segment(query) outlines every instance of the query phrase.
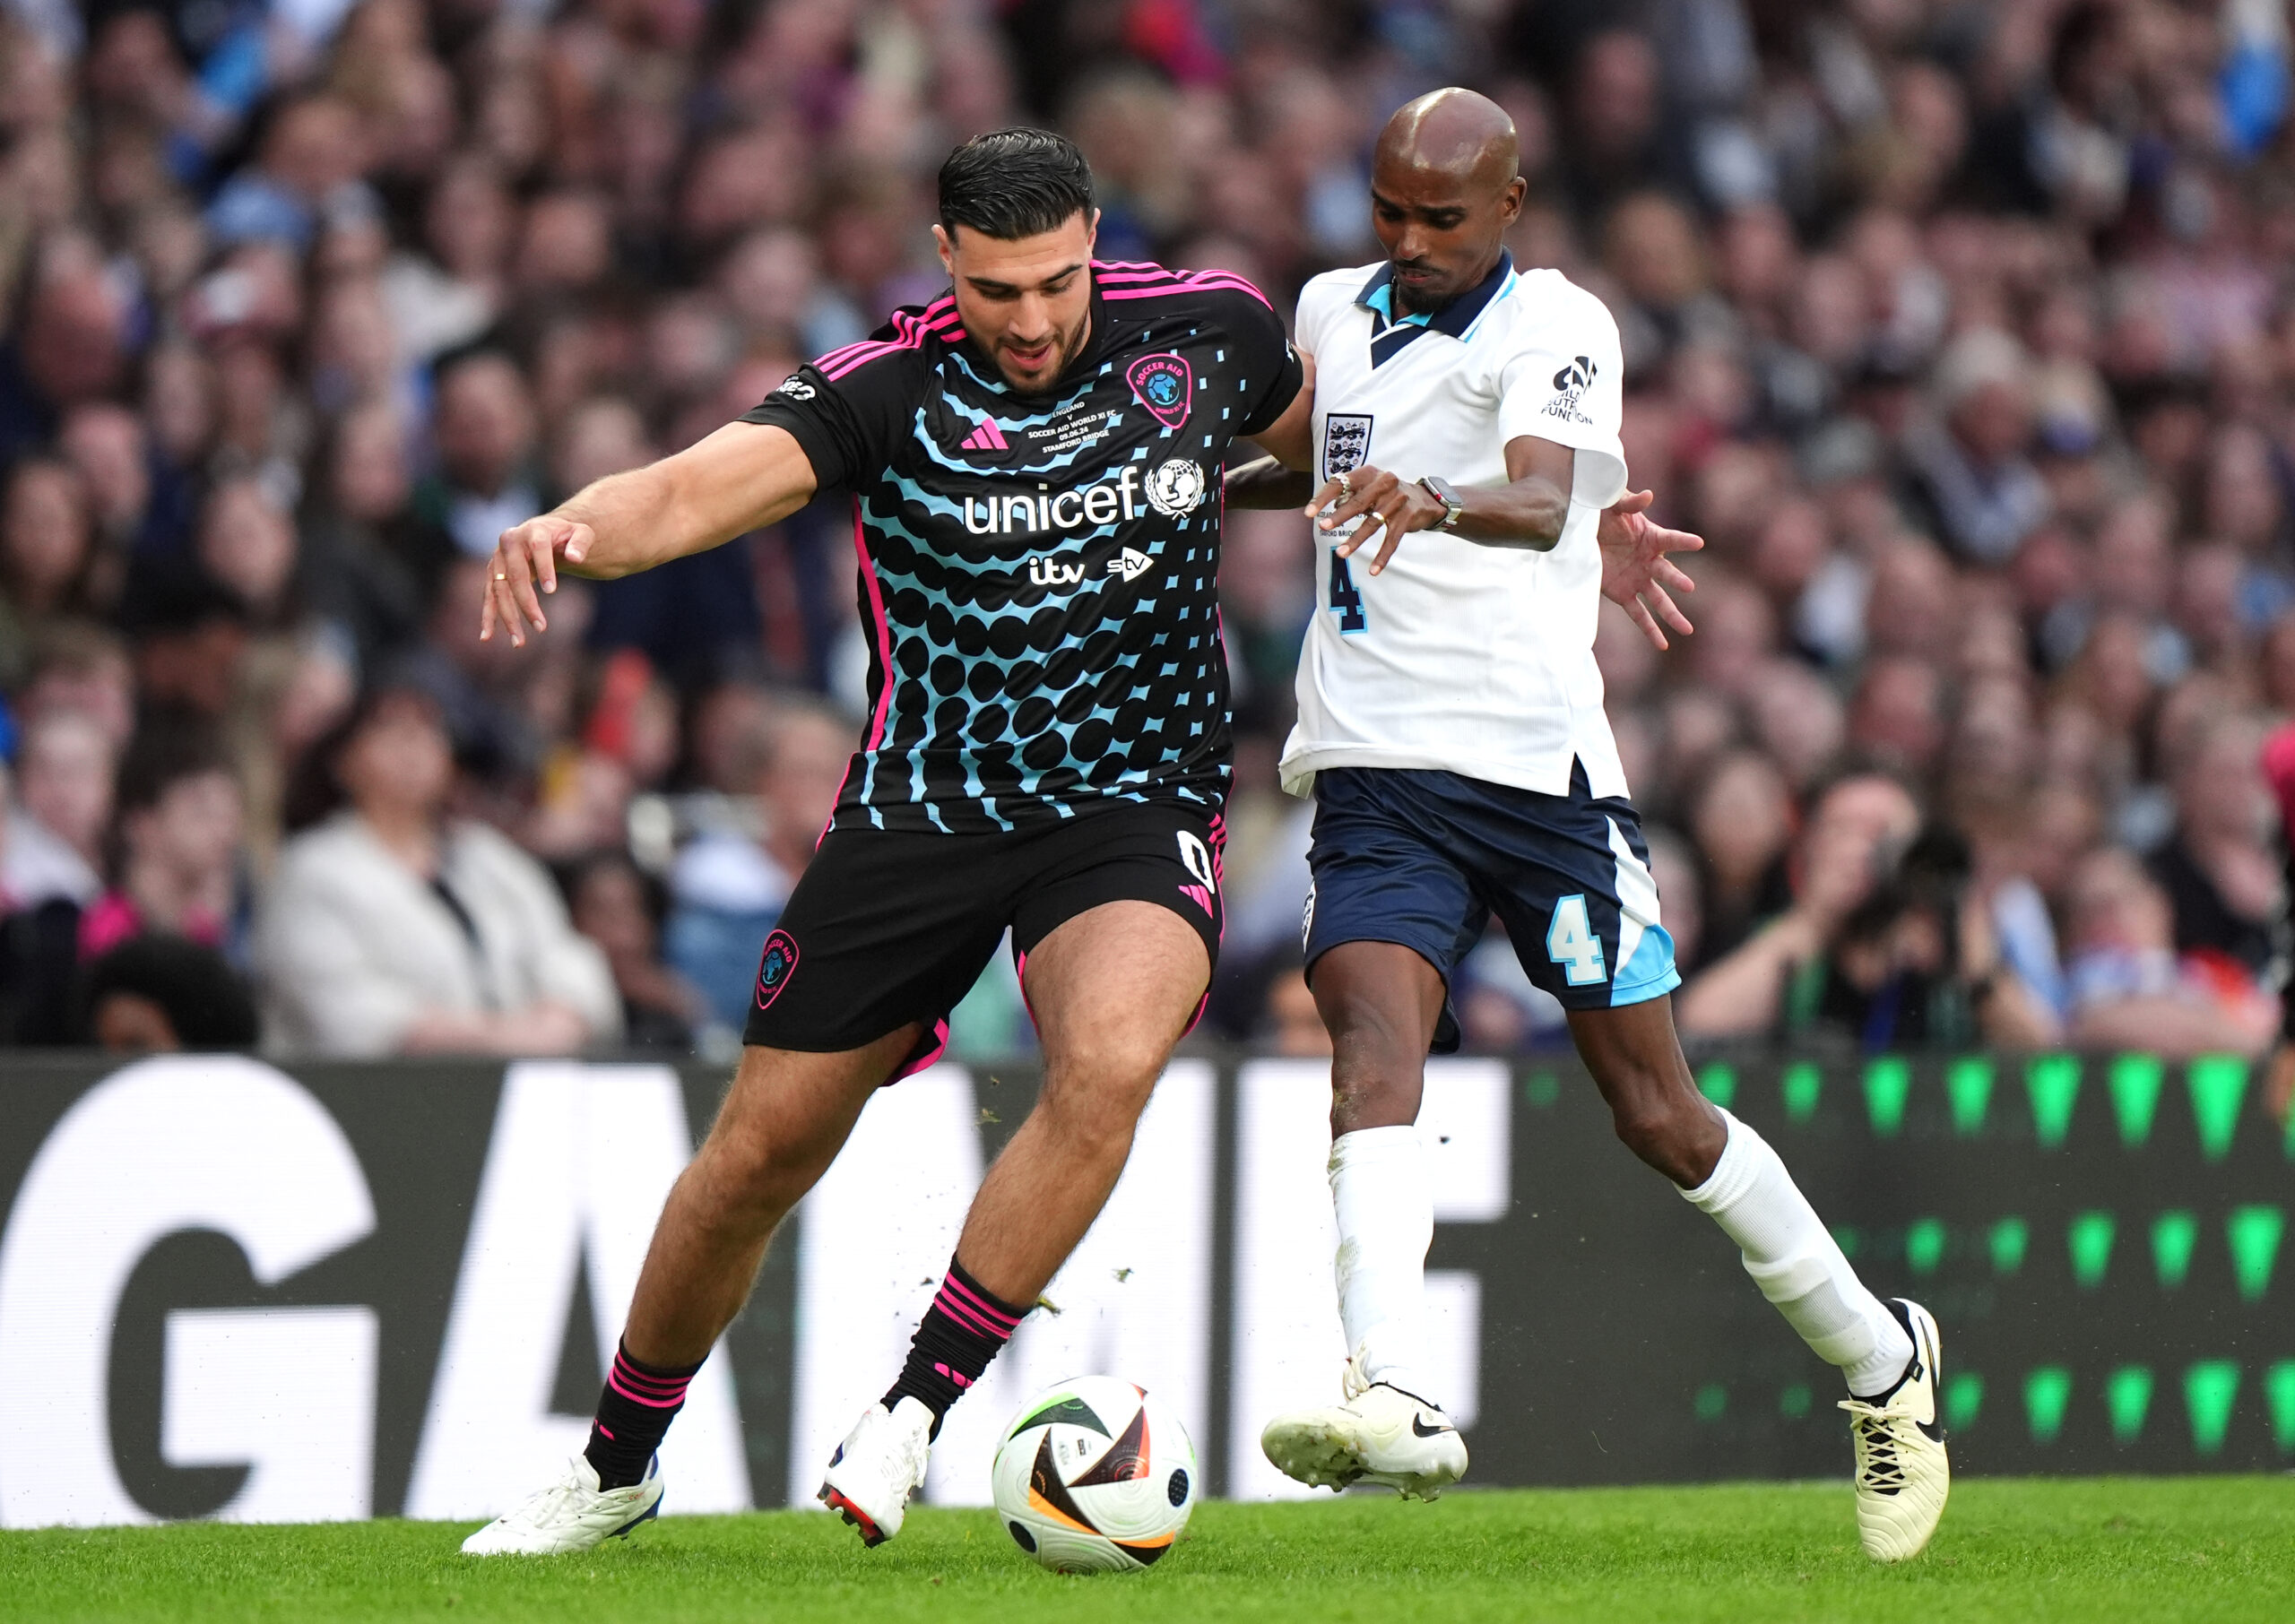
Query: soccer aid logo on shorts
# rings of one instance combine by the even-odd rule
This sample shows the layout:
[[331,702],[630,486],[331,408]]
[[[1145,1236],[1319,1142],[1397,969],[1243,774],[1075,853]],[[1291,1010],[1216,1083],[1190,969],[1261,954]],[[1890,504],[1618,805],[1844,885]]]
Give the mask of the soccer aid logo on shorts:
[[792,937],[784,930],[775,929],[768,935],[762,952],[756,989],[756,1006],[761,1010],[768,1007],[788,982],[798,963],[799,950]]
[[1169,517],[1181,518],[1199,505],[1208,491],[1208,481],[1202,468],[1192,461],[1175,459],[1165,462],[1149,475],[1145,484],[1145,495],[1156,512]]
[[1130,364],[1125,374],[1137,399],[1165,428],[1180,428],[1188,417],[1192,390],[1191,367],[1186,358],[1172,353],[1161,353],[1139,358]]

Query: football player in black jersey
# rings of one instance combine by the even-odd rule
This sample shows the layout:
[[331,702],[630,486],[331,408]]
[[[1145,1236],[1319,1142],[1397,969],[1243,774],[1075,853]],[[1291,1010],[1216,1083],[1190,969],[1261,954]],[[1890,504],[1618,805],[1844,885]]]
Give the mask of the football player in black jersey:
[[1201,1011],[1219,938],[1221,813],[1228,771],[1227,688],[1216,601],[1220,471],[1237,436],[1303,468],[1312,390],[1273,309],[1240,277],[1094,262],[1090,172],[1072,143],[1040,131],[1002,130],[958,147],[940,171],[938,243],[950,292],[797,373],[746,419],[652,466],[606,479],[499,540],[480,635],[541,635],[559,573],[618,578],[776,523],[832,487],[852,496],[862,620],[871,632],[870,721],[815,857],[764,946],[741,1064],[714,1127],[664,1205],[585,1450],[555,1482],[464,1543],[472,1554],[585,1550],[654,1515],[663,1490],[654,1454],[694,1373],[745,1299],[775,1226],[829,1165],[874,1089],[938,1058],[951,1010],[1009,930],[1045,1058],[1039,1102],[986,1175],[903,1372],[836,1451],[819,1492],[873,1544],[896,1533],[944,1412],[980,1375],[1098,1214],[1123,1167],[1137,1120],[1173,1047]]

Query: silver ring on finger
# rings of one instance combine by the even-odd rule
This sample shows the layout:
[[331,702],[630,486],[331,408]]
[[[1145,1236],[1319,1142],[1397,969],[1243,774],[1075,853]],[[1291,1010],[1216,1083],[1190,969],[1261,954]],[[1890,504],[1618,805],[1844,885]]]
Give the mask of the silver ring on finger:
[[1342,471],[1337,477],[1341,491],[1340,500],[1344,503],[1351,501],[1354,495],[1349,473]]

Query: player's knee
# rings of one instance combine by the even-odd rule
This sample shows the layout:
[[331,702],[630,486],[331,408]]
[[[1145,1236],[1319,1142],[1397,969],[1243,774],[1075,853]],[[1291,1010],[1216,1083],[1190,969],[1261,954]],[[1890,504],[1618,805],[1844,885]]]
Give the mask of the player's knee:
[[1127,1142],[1162,1070],[1168,1053],[1160,1046],[1116,1038],[1071,1048],[1050,1069],[1036,1109],[1065,1139],[1079,1142]]
[[753,1208],[786,1209],[817,1180],[828,1158],[792,1139],[758,1134],[713,1136],[698,1165],[707,1170],[707,1191],[730,1212],[741,1212]]
[[1672,1092],[1653,1087],[1624,1095],[1613,1103],[1614,1126],[1617,1137],[1645,1163],[1681,1182],[1681,1171],[1696,1162],[1696,1138],[1700,1119],[1689,1102],[1674,1097]]

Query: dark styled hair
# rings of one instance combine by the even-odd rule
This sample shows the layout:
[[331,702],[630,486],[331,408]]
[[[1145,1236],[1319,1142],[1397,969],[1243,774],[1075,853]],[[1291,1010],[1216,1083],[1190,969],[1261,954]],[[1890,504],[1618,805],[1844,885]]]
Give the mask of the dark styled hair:
[[1076,144],[1057,134],[1030,127],[1011,127],[982,134],[957,147],[941,166],[938,177],[940,223],[952,235],[959,224],[999,239],[1014,240],[1055,229],[1081,211],[1088,216],[1094,198],[1089,165]]
[[176,784],[189,779],[231,771],[231,761],[213,730],[196,719],[178,713],[162,713],[146,718],[122,756],[116,782],[115,808],[119,815],[143,811],[156,808]]
[[153,932],[131,938],[98,957],[85,971],[80,990],[82,1033],[92,1041],[95,1017],[108,996],[123,993],[146,998],[160,1007],[184,1050],[212,1051],[253,1049],[259,1035],[257,1011],[250,988],[218,950],[175,936]]

